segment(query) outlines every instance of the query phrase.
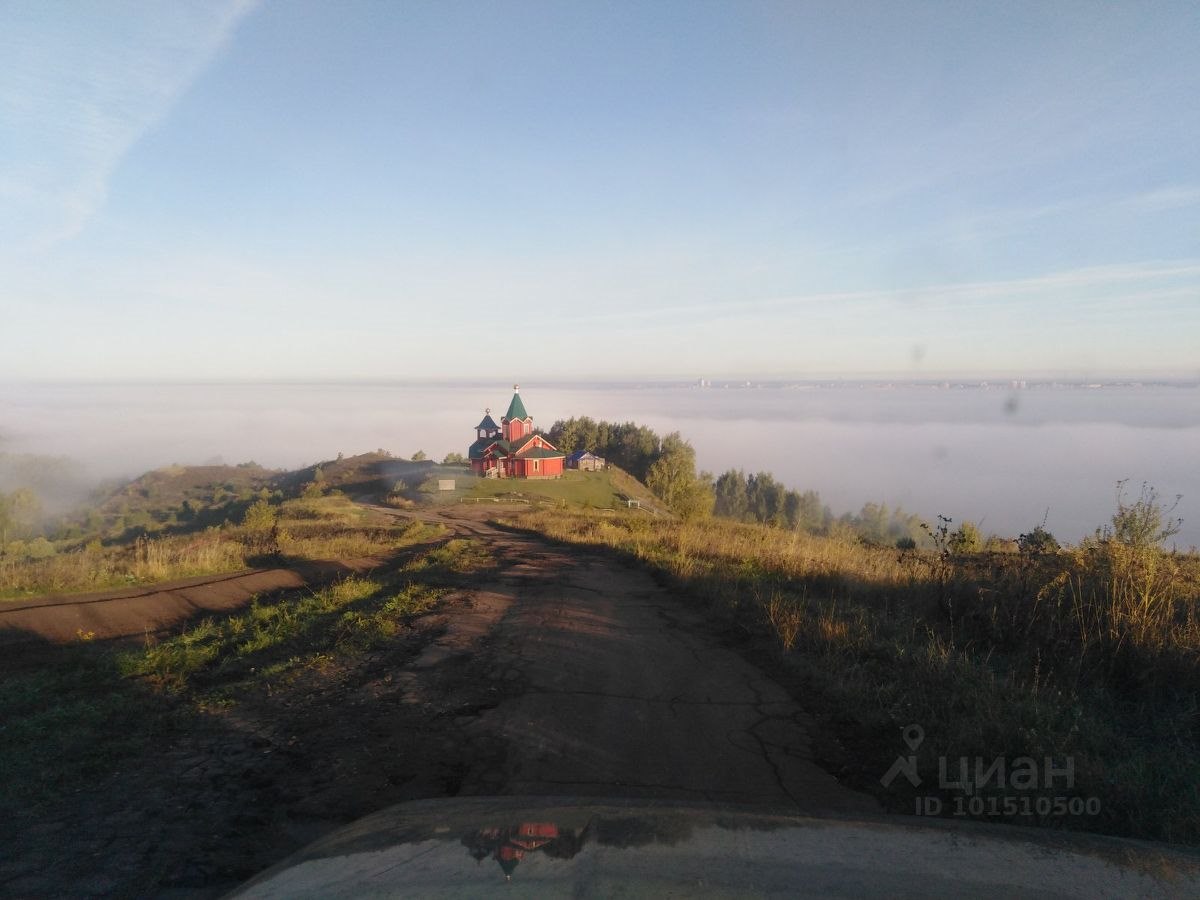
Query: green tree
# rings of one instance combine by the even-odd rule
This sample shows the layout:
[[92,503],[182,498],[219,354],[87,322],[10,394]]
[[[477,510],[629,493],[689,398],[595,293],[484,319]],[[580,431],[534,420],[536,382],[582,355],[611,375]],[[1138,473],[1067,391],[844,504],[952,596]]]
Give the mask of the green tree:
[[689,520],[707,517],[712,514],[715,498],[713,483],[713,477],[711,473],[701,471],[688,485],[685,490],[677,499],[674,510],[684,519]]
[[662,454],[659,436],[649,428],[630,422],[621,423],[597,422],[585,417],[555,421],[548,434],[548,438],[558,449],[568,454],[584,449],[596,453],[644,481],[648,476],[649,468]]
[[598,423],[587,417],[574,418],[556,421],[548,433],[549,440],[560,450],[568,455],[579,450],[589,450],[603,454],[608,448],[598,446]]
[[890,513],[886,504],[865,503],[854,523],[854,525],[860,536],[866,540],[875,543],[885,543],[889,537]]
[[831,510],[821,502],[819,492],[808,490],[800,495],[801,504],[799,522],[799,528],[813,533],[826,530],[833,521],[833,516]]
[[419,449],[412,455],[411,460],[414,462],[426,461],[427,457],[424,451]]
[[688,488],[695,477],[694,460],[688,454],[677,452],[660,457],[652,464],[646,477],[646,485],[670,507],[674,507],[675,502]]
[[919,545],[925,536],[923,522],[919,517],[904,512],[901,508],[897,507],[892,513],[888,528],[888,536],[895,539],[908,538]]
[[650,429],[631,422],[626,422],[614,428],[606,457],[615,459],[618,465],[640,479],[647,479],[651,465],[660,457],[660,443],[657,435]]
[[797,530],[800,526],[802,519],[802,512],[803,502],[801,494],[794,490],[788,490],[784,493],[782,513],[782,523],[790,530]]
[[669,508],[686,520],[711,514],[714,497],[711,473],[696,474],[694,449],[676,433],[669,434],[662,442],[665,451],[650,465],[646,480],[647,486],[666,503]]
[[747,496],[749,513],[753,520],[766,524],[779,525],[783,524],[785,489],[770,473],[760,472],[750,476],[747,480]]
[[715,504],[714,511],[716,515],[741,521],[746,519],[749,511],[746,477],[741,470],[730,469],[717,478],[715,484]]
[[456,452],[451,452],[446,455],[442,462],[443,465],[465,465],[469,460],[461,454]]

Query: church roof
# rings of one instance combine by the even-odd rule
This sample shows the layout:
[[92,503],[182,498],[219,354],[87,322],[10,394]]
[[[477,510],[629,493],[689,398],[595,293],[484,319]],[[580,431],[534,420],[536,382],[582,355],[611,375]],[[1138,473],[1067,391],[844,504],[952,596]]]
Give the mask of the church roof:
[[490,414],[486,414],[483,419],[476,428],[479,429],[483,429],[491,431],[496,430],[500,430],[500,426],[494,421]]
[[556,449],[546,436],[540,432],[532,432],[510,441],[510,449],[514,452],[519,452],[533,441],[538,438],[548,447],[552,449]]
[[514,391],[514,394],[504,418],[510,421],[530,418],[517,391]]
[[494,445],[499,446],[505,453],[509,453],[509,442],[495,438],[480,438],[469,446],[468,459],[478,459],[483,457],[485,451],[490,447]]
[[[478,459],[483,457],[485,451],[490,447],[495,446],[506,455],[511,454],[517,454],[526,457],[546,458],[551,457],[565,457],[564,453],[557,451],[544,435],[534,432],[511,441],[498,438],[479,438],[469,446],[468,459]],[[538,448],[529,446],[535,439],[540,437],[548,449]]]
[[531,458],[535,459],[552,458],[564,458],[565,454],[559,451],[536,447],[525,451],[521,451],[517,454],[522,458]]

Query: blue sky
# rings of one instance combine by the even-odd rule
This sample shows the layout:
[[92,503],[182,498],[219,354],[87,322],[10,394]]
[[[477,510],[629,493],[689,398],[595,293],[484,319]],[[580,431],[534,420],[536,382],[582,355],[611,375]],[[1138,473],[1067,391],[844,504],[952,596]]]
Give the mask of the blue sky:
[[1182,3],[550,3],[58,2],[11,0],[0,7],[0,379],[741,377],[870,374],[1200,373],[1200,4]]

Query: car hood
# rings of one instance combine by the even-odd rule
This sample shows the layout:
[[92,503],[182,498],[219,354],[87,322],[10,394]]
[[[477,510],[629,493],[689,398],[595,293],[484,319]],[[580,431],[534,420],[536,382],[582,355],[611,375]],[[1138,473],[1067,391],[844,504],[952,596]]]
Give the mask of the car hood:
[[907,896],[1103,897],[1108,896],[1200,896],[1200,854],[1163,845],[1059,831],[917,817],[819,817],[792,815],[785,810],[667,802],[497,797],[419,801],[391,807],[331,833],[249,882],[231,896],[242,898],[294,897],[467,897],[505,888],[536,896],[818,896],[822,897]]

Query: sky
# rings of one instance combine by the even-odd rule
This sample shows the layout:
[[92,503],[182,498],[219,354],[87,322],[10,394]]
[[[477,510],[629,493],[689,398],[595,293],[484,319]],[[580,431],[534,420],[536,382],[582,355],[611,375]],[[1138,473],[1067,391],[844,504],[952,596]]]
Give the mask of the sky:
[[1186,2],[577,2],[342,2],[2,0],[0,4],[0,380],[205,379],[803,377],[830,375],[1200,375],[1200,3]]

